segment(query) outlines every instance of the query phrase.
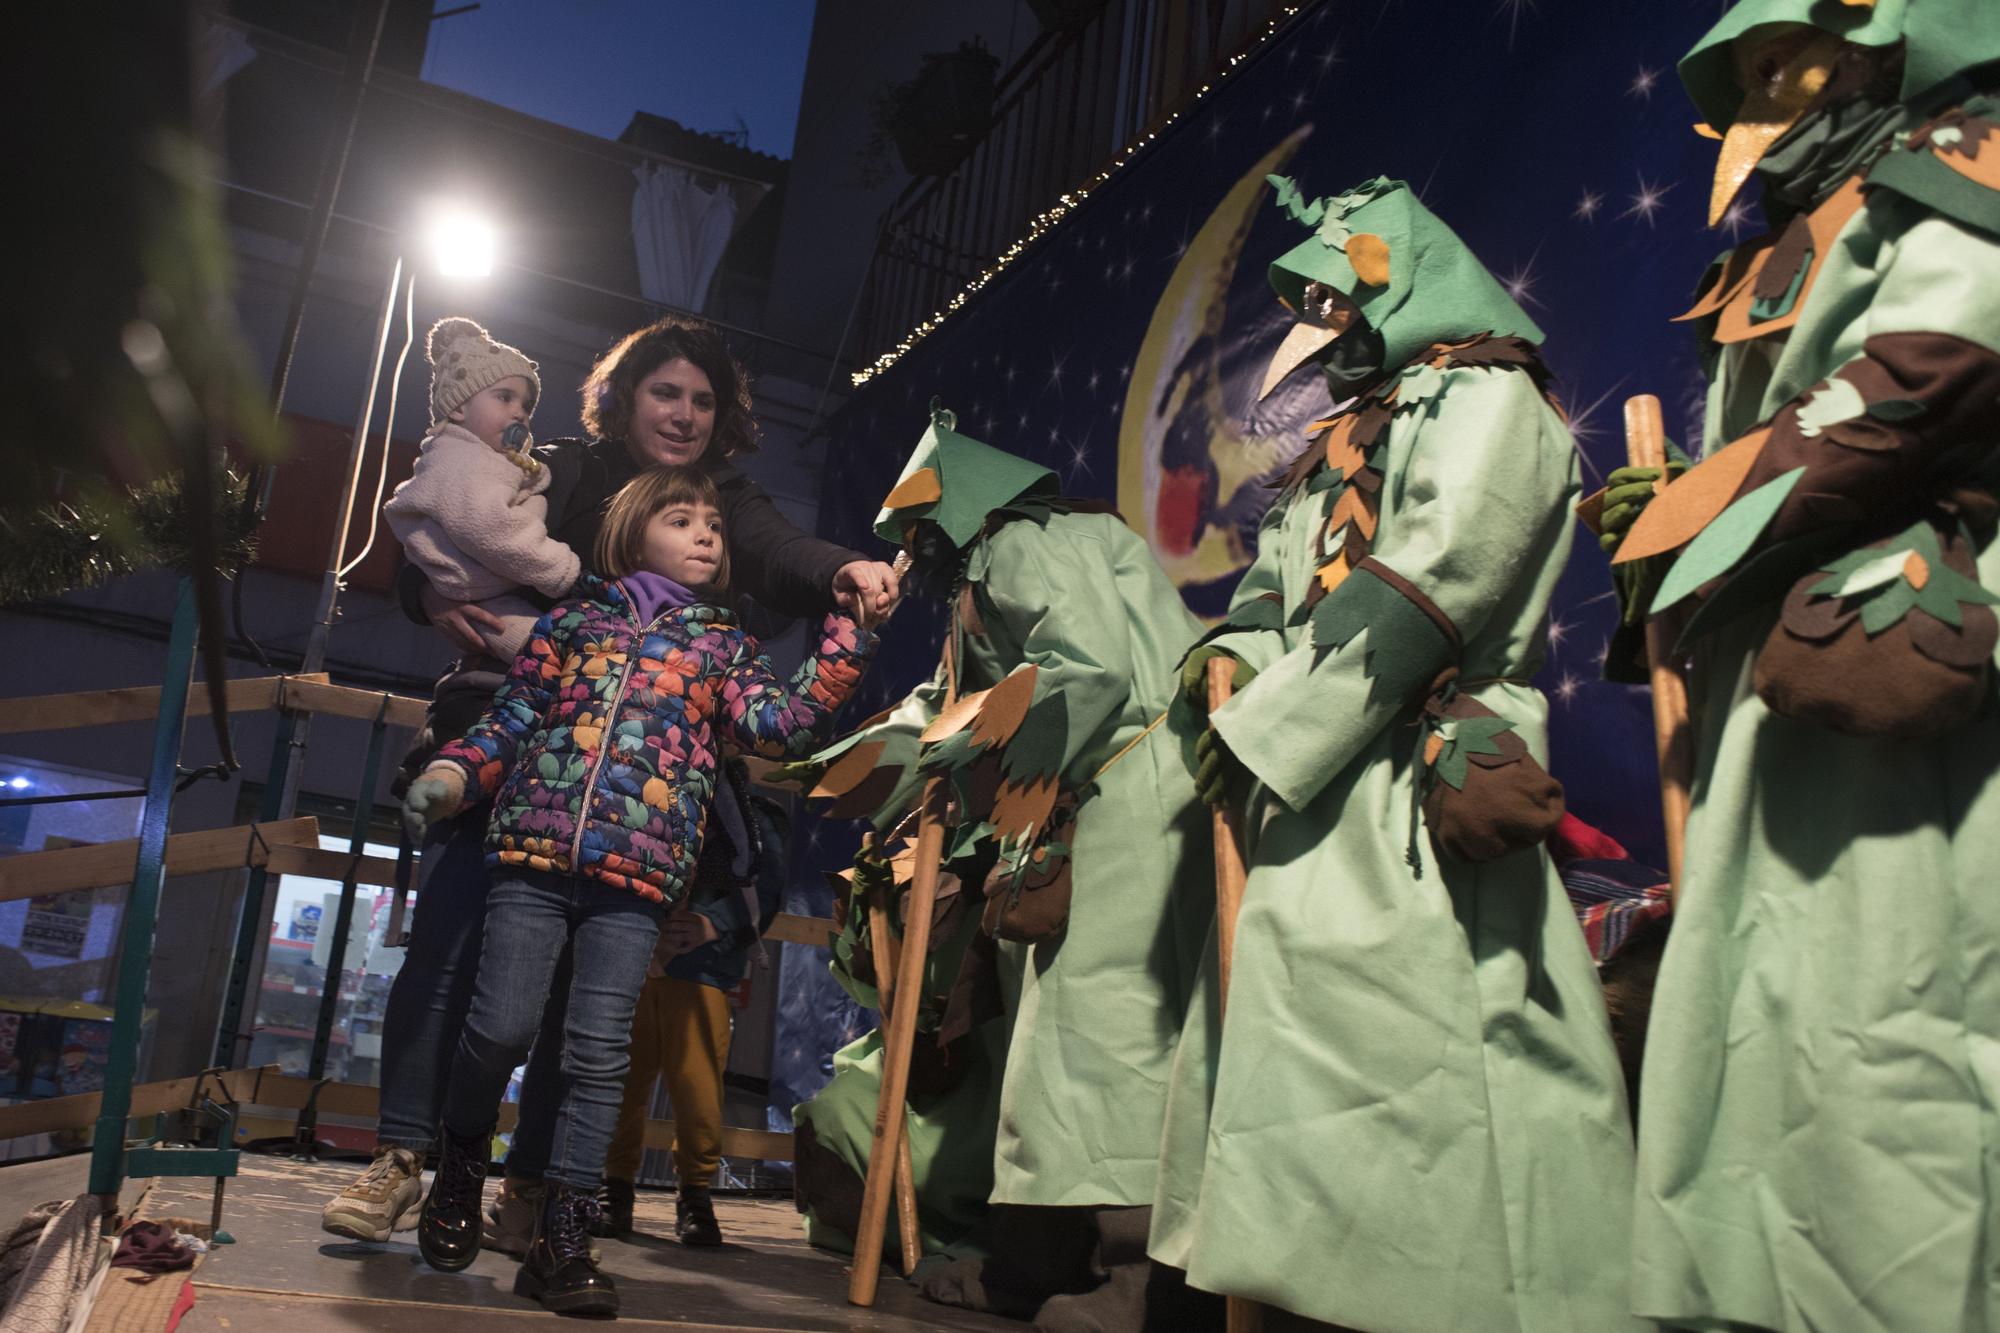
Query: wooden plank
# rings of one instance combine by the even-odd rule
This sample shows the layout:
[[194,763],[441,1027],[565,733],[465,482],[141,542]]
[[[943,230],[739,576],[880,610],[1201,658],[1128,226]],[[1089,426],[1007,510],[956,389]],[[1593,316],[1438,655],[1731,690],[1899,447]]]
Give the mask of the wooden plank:
[[[137,871],[138,839],[130,839],[89,846],[18,854],[0,858],[0,902],[41,895],[128,884]],[[267,863],[268,848],[281,844],[317,844],[318,822],[314,817],[303,817],[261,825],[247,825],[174,834],[167,840],[166,873],[170,877]],[[253,830],[261,832],[263,846],[252,837]]]
[[[160,687],[152,686],[22,697],[0,701],[0,734],[63,729],[154,719],[158,714]],[[292,685],[328,683],[328,674],[230,679],[225,692],[231,713],[256,711],[273,707],[282,682],[289,680]],[[206,715],[210,710],[207,689],[198,682],[188,698],[188,716]]]
[[414,729],[421,727],[426,717],[429,702],[418,698],[357,689],[328,683],[295,681],[288,690],[288,700],[291,706],[322,715],[339,716],[373,722],[383,711],[385,698],[387,702],[386,720],[390,726]]
[[829,919],[779,913],[762,938],[773,942],[792,943],[830,949],[837,930],[835,923]]
[[[344,880],[350,859],[350,853],[313,847],[273,844],[266,865],[275,873],[338,881]],[[395,859],[363,855],[357,866],[356,882],[360,885],[394,888],[396,864]]]
[[[99,1116],[102,1099],[100,1091],[0,1107],[0,1140],[33,1134],[92,1128]],[[149,1116],[188,1107],[200,1078],[194,1076],[133,1086],[132,1092],[132,1117]],[[281,1077],[277,1065],[233,1071],[221,1076],[227,1090],[240,1099]],[[217,1080],[211,1077],[209,1087],[213,1089]]]

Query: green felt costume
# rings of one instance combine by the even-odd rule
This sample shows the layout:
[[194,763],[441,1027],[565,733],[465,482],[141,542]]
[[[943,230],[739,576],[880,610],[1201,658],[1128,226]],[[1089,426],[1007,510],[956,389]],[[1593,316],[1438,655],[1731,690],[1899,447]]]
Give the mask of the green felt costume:
[[[946,843],[962,859],[998,850],[1004,868],[1038,846],[1069,857],[1072,893],[1066,927],[1051,940],[998,944],[1004,996],[1012,1021],[999,1106],[991,1199],[995,1204],[1144,1206],[1153,1199],[1167,1075],[1215,902],[1209,822],[1169,731],[1157,725],[1175,691],[1175,663],[1200,631],[1144,542],[1111,513],[1083,512],[1055,496],[1053,474],[955,432],[948,413],[937,414],[878,523],[878,532],[899,543],[921,523],[934,523],[963,562],[951,619],[962,698],[1034,669],[1032,705],[1009,741],[981,751],[969,728],[930,745],[918,740],[946,700],[946,668],[881,720],[841,742],[827,757],[880,743],[877,772],[894,780],[876,821],[884,827],[914,804],[925,769],[948,774],[959,787],[961,818]],[[1009,805],[1044,781],[1080,799],[1073,828],[1010,837]],[[998,791],[976,775],[996,756],[1006,776]],[[927,469],[935,487],[911,482]]]
[[[2000,9],[1981,0],[1887,0],[1853,9],[1797,2],[1740,4],[1682,65],[1690,90],[1720,129],[1732,113],[1728,38],[1762,21],[1814,22],[1903,60],[1879,79],[1875,113],[1851,100],[1810,113],[1759,167],[1780,225],[1860,177],[1863,200],[1831,241],[1799,260],[1812,285],[1793,310],[1779,294],[1750,317],[1796,316],[1793,325],[1718,343],[1731,314],[1725,301],[1699,325],[1713,365],[1704,462],[1655,500],[1643,523],[1704,468],[1731,467],[1762,445],[1747,477],[1670,570],[1669,585],[1706,585],[1692,679],[1697,765],[1682,896],[1660,974],[1644,1068],[1634,1263],[1635,1310],[1681,1326],[1809,1330],[2000,1329],[2000,1125],[1994,1089],[2000,1074],[2000,713],[1988,682],[1983,708],[1939,737],[1898,740],[1849,734],[1772,712],[1752,680],[1790,582],[1752,574],[1753,562],[1772,558],[1781,577],[1853,564],[1856,545],[1900,531],[1956,482],[1992,486],[2000,417],[2000,103],[1955,77],[1971,61],[2000,57]],[[1979,583],[2000,589],[2000,550],[1977,555]],[[1916,596],[1896,578],[1866,586],[1867,598]],[[1840,121],[1875,125],[1869,142],[1839,142]],[[1751,493],[1775,482],[1781,503],[1766,517]],[[1788,563],[1781,543],[1834,541]]]
[[[1286,182],[1279,197],[1316,235],[1273,265],[1272,283],[1295,311],[1315,306],[1314,281],[1352,296],[1385,349],[1374,385],[1309,444],[1273,507],[1225,628],[1211,639],[1260,673],[1212,717],[1220,736],[1253,777],[1245,812],[1249,877],[1236,940],[1226,1027],[1218,1020],[1213,951],[1178,1054],[1150,1252],[1200,1286],[1354,1329],[1605,1331],[1630,1326],[1622,1239],[1628,1234],[1631,1145],[1622,1083],[1592,962],[1553,868],[1538,845],[1474,865],[1410,839],[1418,760],[1417,708],[1440,669],[1457,664],[1465,691],[1508,720],[1533,751],[1544,750],[1545,700],[1528,682],[1543,652],[1547,603],[1568,551],[1578,467],[1566,425],[1542,390],[1537,330],[1457,238],[1399,182],[1377,181],[1330,202],[1303,208]],[[1350,260],[1363,233],[1387,244],[1388,283],[1362,281]]]

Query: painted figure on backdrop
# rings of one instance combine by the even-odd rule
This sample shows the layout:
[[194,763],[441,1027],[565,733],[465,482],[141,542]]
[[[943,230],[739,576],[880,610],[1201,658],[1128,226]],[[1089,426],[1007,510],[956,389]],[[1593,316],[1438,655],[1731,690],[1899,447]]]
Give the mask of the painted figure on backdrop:
[[1721,256],[1689,313],[1712,373],[1702,460],[1652,498],[1653,473],[1615,473],[1604,522],[1634,622],[1647,610],[1687,617],[1696,771],[1681,902],[1662,965],[1644,1071],[1634,1258],[1636,1312],[1677,1324],[1778,1329],[2000,1328],[1991,1053],[2000,995],[1988,961],[2000,947],[2000,713],[1992,697],[2000,555],[1993,544],[2000,387],[2000,10],[1986,0],[1748,0],[1727,13],[1680,64],[1689,93],[1722,143],[1710,221],[1720,220],[1750,177],[1760,181],[1768,233]]
[[[1186,657],[1172,725],[1192,754],[1203,796],[1243,808],[1249,870],[1223,1026],[1212,947],[1175,1063],[1150,1252],[1200,1287],[1354,1328],[1605,1330],[1629,1326],[1621,1239],[1628,1234],[1631,1143],[1622,1081],[1591,959],[1542,843],[1561,816],[1561,791],[1539,764],[1547,705],[1529,682],[1545,647],[1546,605],[1569,549],[1578,464],[1539,354],[1540,331],[1463,244],[1402,182],[1375,179],[1331,199],[1307,200],[1289,180],[1274,179],[1281,203],[1308,235],[1270,267],[1271,283],[1296,320],[1266,378],[1266,389],[1311,364],[1340,404],[1286,474],[1228,618]],[[1206,665],[1217,656],[1233,662],[1235,697],[1210,714]]]

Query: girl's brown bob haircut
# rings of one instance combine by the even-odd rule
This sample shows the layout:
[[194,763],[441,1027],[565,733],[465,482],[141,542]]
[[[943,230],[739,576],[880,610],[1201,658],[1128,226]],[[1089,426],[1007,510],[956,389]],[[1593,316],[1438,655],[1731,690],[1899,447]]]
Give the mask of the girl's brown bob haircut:
[[752,413],[752,400],[748,377],[719,332],[706,323],[678,316],[667,316],[622,338],[595,363],[581,388],[583,426],[593,437],[624,442],[639,383],[669,361],[684,357],[707,376],[716,401],[716,416],[709,447],[722,457],[756,451],[759,431]]
[[[619,490],[611,500],[597,538],[594,558],[599,573],[606,579],[623,578],[641,568],[647,525],[660,513],[677,505],[707,505],[721,515],[722,507],[717,487],[705,472],[694,466],[658,466],[645,470]],[[725,531],[718,568],[708,586],[715,591],[726,590],[730,575],[730,561]]]

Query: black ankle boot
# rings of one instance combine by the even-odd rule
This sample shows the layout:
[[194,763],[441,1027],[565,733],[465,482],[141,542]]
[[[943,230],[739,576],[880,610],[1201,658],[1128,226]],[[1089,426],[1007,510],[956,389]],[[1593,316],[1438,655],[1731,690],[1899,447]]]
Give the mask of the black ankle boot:
[[535,1236],[514,1284],[515,1294],[536,1300],[554,1313],[609,1317],[618,1314],[619,1300],[612,1278],[599,1270],[590,1253],[589,1228],[596,1198],[592,1193],[550,1180],[538,1218]]
[[723,1243],[709,1187],[683,1184],[678,1188],[676,1211],[676,1235],[684,1245],[699,1247],[716,1247]]
[[601,1185],[598,1197],[599,1206],[597,1219],[589,1228],[591,1236],[617,1238],[630,1234],[633,1229],[635,1194],[634,1184],[629,1181],[606,1177]]
[[417,1229],[420,1254],[431,1267],[448,1272],[459,1271],[470,1265],[479,1250],[482,1224],[481,1213],[483,1186],[490,1149],[490,1132],[462,1139],[447,1129],[441,1131],[441,1150],[431,1190],[423,1205]]

